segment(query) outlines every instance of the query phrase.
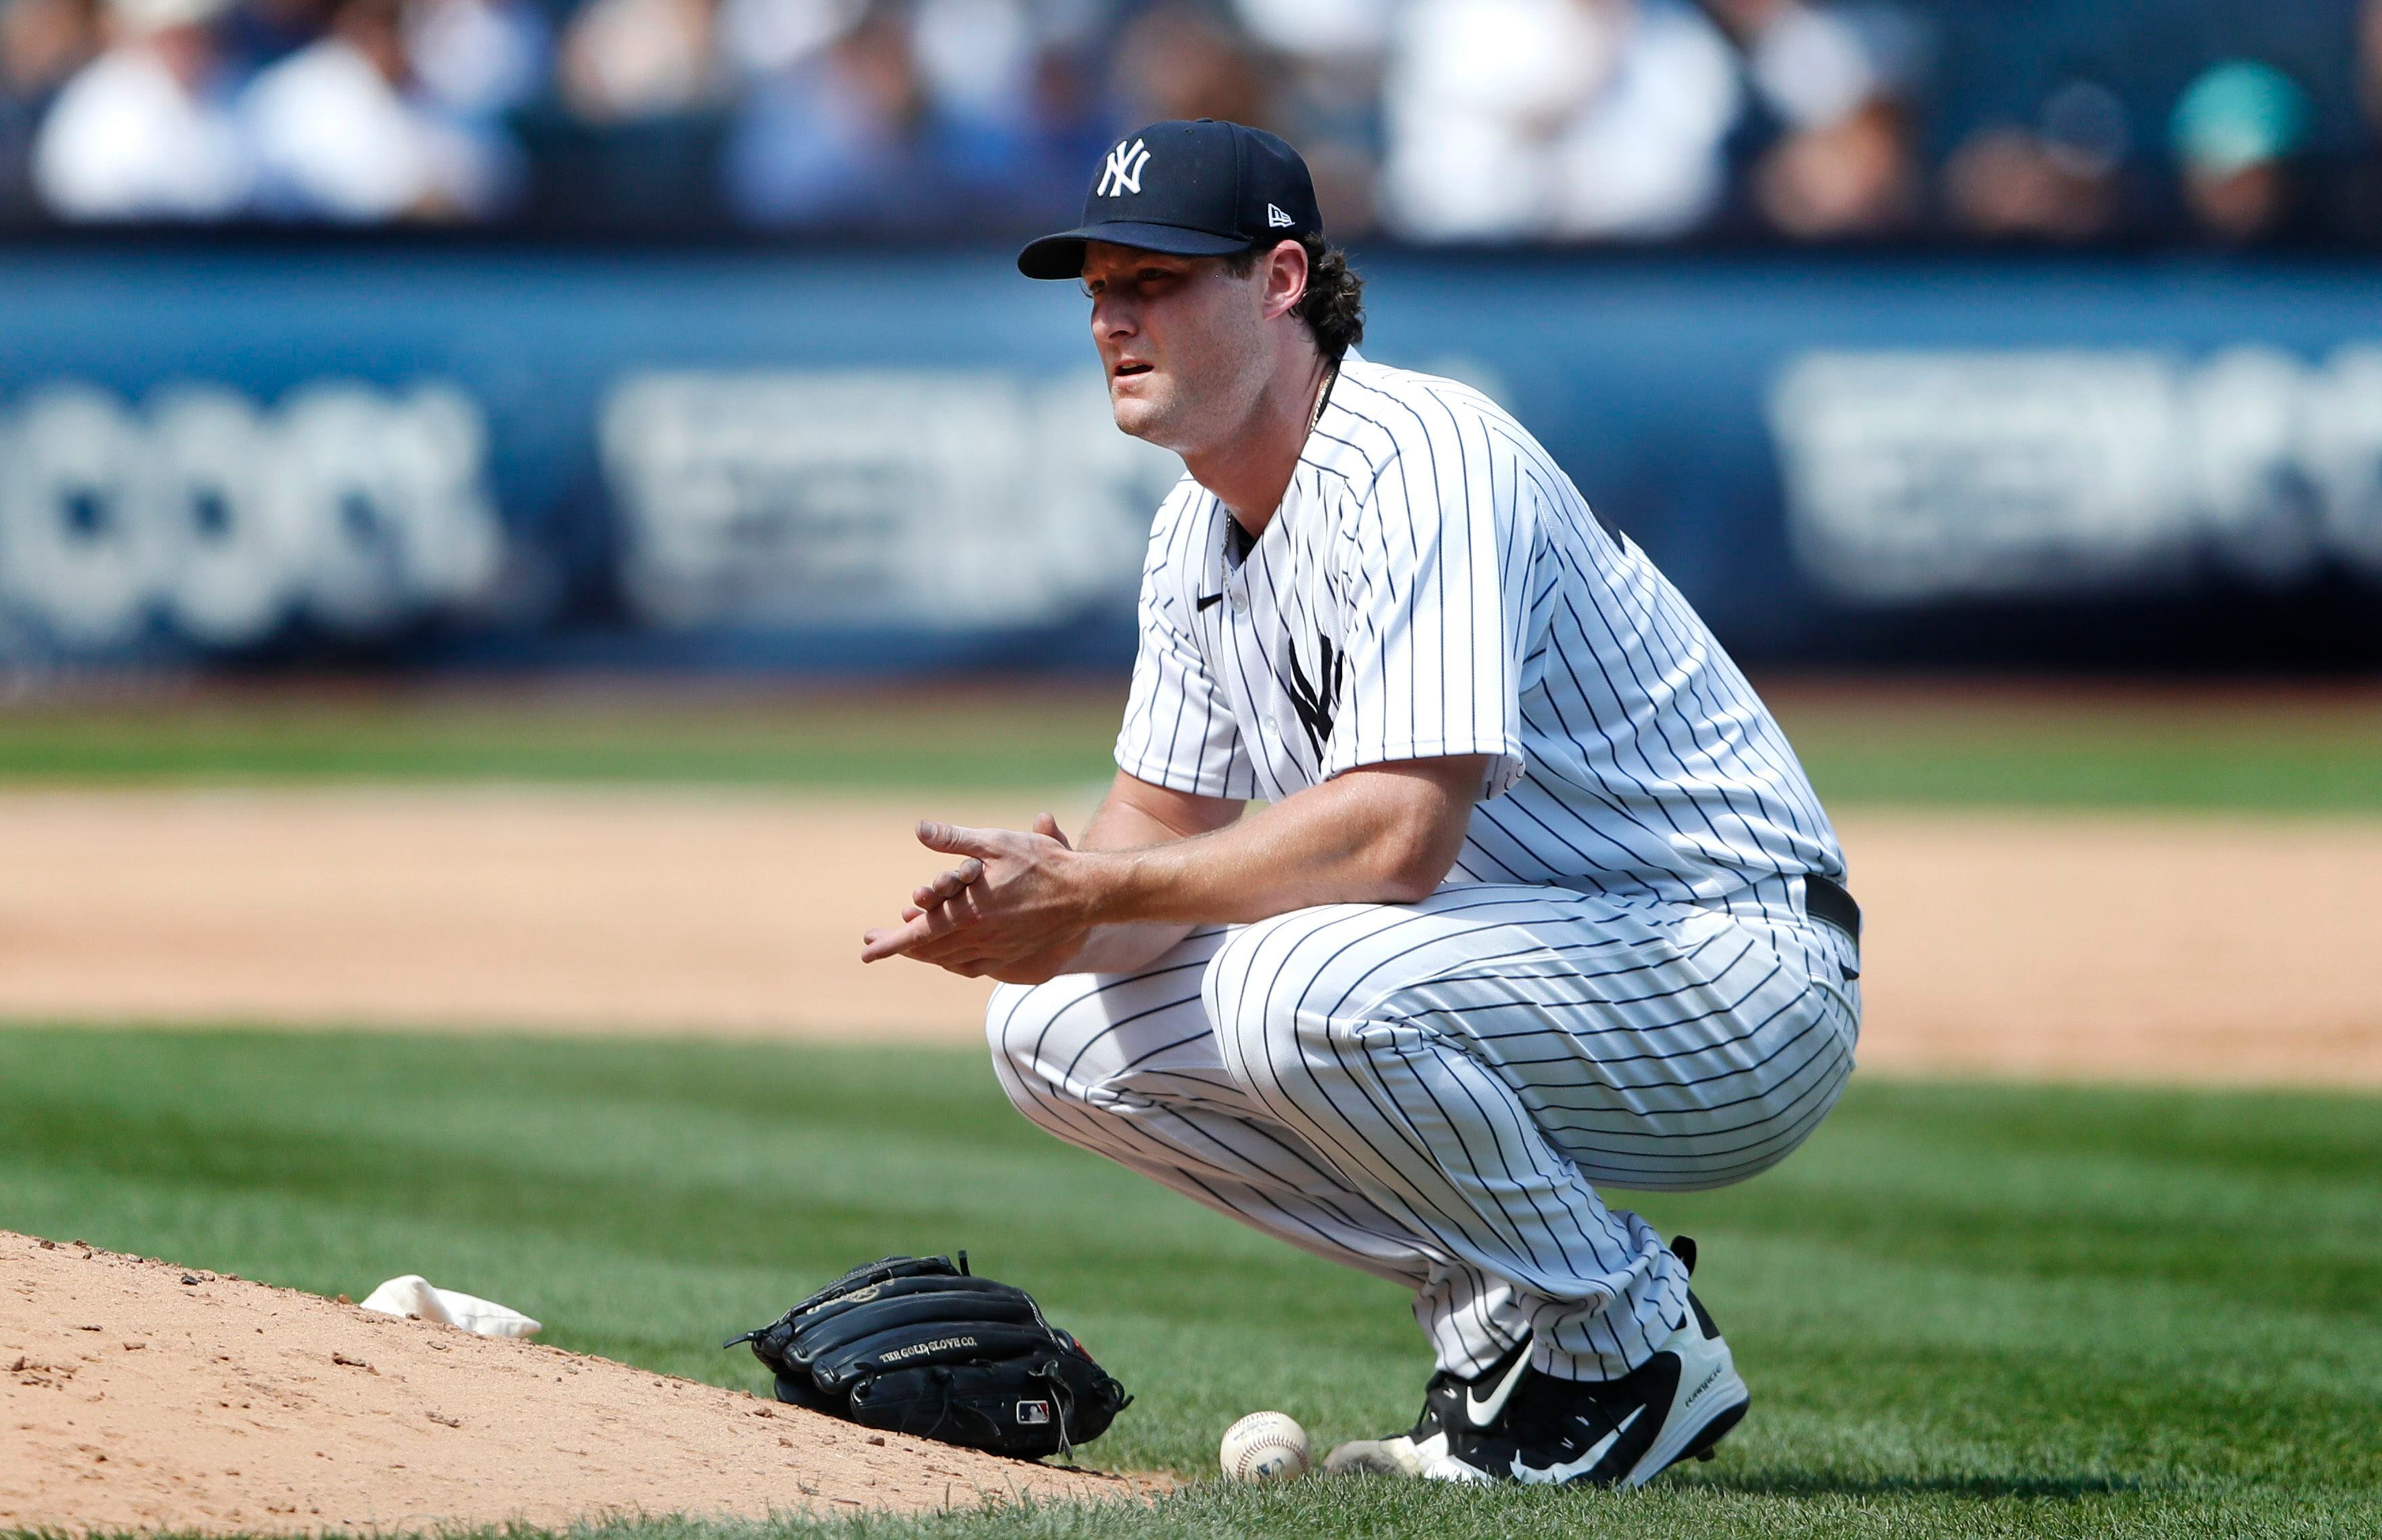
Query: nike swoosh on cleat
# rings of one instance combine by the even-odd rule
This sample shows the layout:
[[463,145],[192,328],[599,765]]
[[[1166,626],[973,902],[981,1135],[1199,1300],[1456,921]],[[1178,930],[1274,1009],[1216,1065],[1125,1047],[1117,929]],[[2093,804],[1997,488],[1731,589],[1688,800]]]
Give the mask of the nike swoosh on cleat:
[[1549,1467],[1542,1471],[1522,1466],[1517,1461],[1513,1467],[1516,1479],[1520,1483],[1533,1485],[1543,1484],[1552,1485],[1568,1482],[1593,1470],[1601,1461],[1624,1432],[1631,1426],[1644,1410],[1642,1405],[1636,1408],[1613,1430],[1577,1460]]
[[1529,1355],[1523,1352],[1485,1400],[1467,1389],[1465,1398],[1465,1412],[1474,1427],[1485,1429],[1501,1414],[1529,1366]]

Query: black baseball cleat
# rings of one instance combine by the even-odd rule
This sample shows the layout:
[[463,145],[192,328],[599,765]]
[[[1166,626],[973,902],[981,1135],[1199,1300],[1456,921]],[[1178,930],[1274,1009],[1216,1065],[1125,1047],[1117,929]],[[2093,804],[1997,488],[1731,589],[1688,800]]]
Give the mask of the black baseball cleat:
[[1430,1479],[1635,1487],[1689,1456],[1703,1457],[1744,1417],[1750,1396],[1734,1368],[1730,1351],[1701,1303],[1689,1293],[1688,1312],[1650,1359],[1627,1375],[1609,1382],[1568,1381],[1534,1372],[1523,1375],[1496,1426],[1451,1431],[1444,1453],[1426,1464],[1421,1473]]
[[1411,1432],[1380,1440],[1361,1440],[1340,1444],[1327,1458],[1324,1468],[1329,1475],[1365,1473],[1418,1478],[1448,1456],[1453,1437],[1486,1432],[1497,1424],[1525,1379],[1532,1376],[1529,1364],[1529,1338],[1523,1339],[1480,1374],[1467,1380],[1444,1370],[1434,1374],[1428,1383],[1422,1412]]

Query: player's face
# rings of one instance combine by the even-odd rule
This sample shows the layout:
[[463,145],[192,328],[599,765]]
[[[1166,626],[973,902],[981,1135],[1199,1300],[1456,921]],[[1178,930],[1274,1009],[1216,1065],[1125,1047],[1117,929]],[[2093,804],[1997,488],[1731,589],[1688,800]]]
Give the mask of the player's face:
[[1193,453],[1209,446],[1208,439],[1236,429],[1263,388],[1267,376],[1261,268],[1244,277],[1234,277],[1220,258],[1185,258],[1097,241],[1088,244],[1082,280],[1092,303],[1091,332],[1105,369],[1114,421],[1122,431],[1179,452]]

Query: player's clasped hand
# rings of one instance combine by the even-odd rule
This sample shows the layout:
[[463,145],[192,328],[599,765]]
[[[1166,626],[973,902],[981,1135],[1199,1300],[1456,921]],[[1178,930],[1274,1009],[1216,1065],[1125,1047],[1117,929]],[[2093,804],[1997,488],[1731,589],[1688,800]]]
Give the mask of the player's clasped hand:
[[965,859],[914,891],[900,925],[866,932],[861,959],[866,963],[902,955],[969,977],[990,976],[1015,983],[1038,983],[1057,974],[1082,946],[1087,930],[1087,905],[1070,874],[1076,856],[1051,814],[1038,816],[1033,832],[967,828],[932,821],[921,821],[916,835],[926,848]]

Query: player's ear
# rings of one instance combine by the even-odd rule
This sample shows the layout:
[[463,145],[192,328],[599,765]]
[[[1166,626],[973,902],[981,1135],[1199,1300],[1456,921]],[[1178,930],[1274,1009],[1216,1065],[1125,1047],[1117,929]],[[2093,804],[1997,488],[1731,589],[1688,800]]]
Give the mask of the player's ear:
[[1305,246],[1297,240],[1284,240],[1276,244],[1267,257],[1264,267],[1266,280],[1264,314],[1269,321],[1290,312],[1304,296],[1309,277],[1309,263]]

